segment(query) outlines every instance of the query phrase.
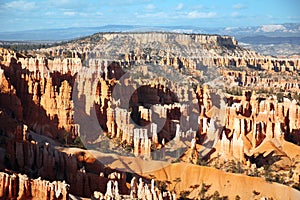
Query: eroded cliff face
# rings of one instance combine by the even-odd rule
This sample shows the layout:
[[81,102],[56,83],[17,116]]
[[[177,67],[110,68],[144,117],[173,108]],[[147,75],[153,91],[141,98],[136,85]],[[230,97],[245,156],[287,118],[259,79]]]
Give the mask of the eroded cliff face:
[[24,175],[18,174],[14,174],[10,175],[6,173],[0,172],[0,180],[1,184],[0,195],[1,198],[16,199],[38,199],[61,200],[65,200],[69,199],[68,192],[68,185],[59,181],[51,182],[39,179],[31,179]]
[[[14,172],[18,172],[26,174],[30,177],[36,178],[40,177],[44,179],[52,181],[59,180],[63,181],[70,186],[64,186],[66,191],[76,195],[89,197],[95,190],[103,192],[106,190],[105,185],[110,180],[114,180],[118,182],[120,192],[127,193],[126,180],[125,174],[119,173],[113,173],[116,175],[109,175],[114,172],[108,168],[104,168],[96,159],[85,150],[74,148],[60,147],[59,143],[53,140],[35,133],[28,129],[26,125],[20,124],[5,114],[2,109],[0,118],[1,124],[1,161],[0,168],[1,170],[5,169]],[[57,187],[45,182],[38,183],[37,179],[37,186],[53,187],[51,193],[56,192]],[[14,187],[5,183],[3,187],[3,192],[1,197],[8,197],[7,188],[5,187]],[[22,196],[22,193],[20,189],[19,194],[15,193],[13,194],[17,196]],[[34,196],[34,191],[32,191],[32,195]],[[68,195],[64,194],[64,198]]]
[[[278,99],[273,93],[282,92],[293,94],[299,93],[299,82],[296,77],[300,69],[300,59],[278,59],[262,56],[239,47],[233,37],[222,36],[157,33],[105,33],[93,35],[93,38],[85,38],[76,43],[72,42],[56,47],[38,50],[33,58],[4,49],[0,49],[1,68],[0,73],[0,83],[1,157],[0,169],[27,174],[31,178],[41,178],[49,181],[64,180],[70,187],[63,186],[61,182],[51,183],[37,180],[32,187],[44,187],[55,200],[57,191],[62,191],[59,198],[64,198],[68,192],[75,195],[88,197],[92,195],[107,198],[121,194],[147,196],[155,199],[165,196],[171,199],[176,197],[170,193],[163,193],[141,181],[133,181],[134,188],[128,187],[129,181],[125,173],[115,173],[93,157],[88,151],[70,147],[70,145],[81,145],[79,135],[85,147],[95,149],[99,148],[106,153],[133,155],[146,160],[165,160],[172,157],[182,161],[196,163],[199,158],[227,160],[235,160],[244,165],[254,164],[263,165],[256,160],[259,155],[271,156],[274,149],[282,154],[288,152],[280,148],[289,140],[296,144],[299,142],[300,118],[299,100]],[[20,196],[24,193],[34,196],[35,192],[15,192],[12,180],[10,184],[3,186],[1,198],[10,195]],[[174,151],[174,156],[171,152],[182,144],[188,144],[187,152]],[[292,175],[293,183],[299,184],[299,168]],[[283,160],[297,159],[296,155],[285,154]],[[267,92],[259,95],[253,91],[264,88]],[[3,174],[3,180],[11,180],[11,175]],[[261,151],[268,144],[272,144],[271,150]],[[233,87],[239,88],[240,94],[233,94]],[[200,85],[200,81],[208,82],[209,86]],[[21,180],[27,179],[20,175],[15,175]],[[280,77],[278,73],[283,73],[288,77]]]
[[[38,134],[45,135],[58,140],[63,140],[65,131],[69,133],[72,138],[76,137],[77,133],[77,129],[73,122],[72,105],[71,97],[72,93],[72,87],[74,80],[74,76],[77,68],[73,69],[71,63],[69,66],[69,60],[76,60],[74,59],[67,59],[58,63],[56,59],[52,62],[44,58],[37,59],[33,58],[21,58],[12,52],[2,49],[1,51],[3,60],[1,66],[2,90],[1,101],[4,108],[10,108],[11,115],[16,117],[19,121],[23,121],[33,130]],[[79,61],[79,68],[81,65]]]

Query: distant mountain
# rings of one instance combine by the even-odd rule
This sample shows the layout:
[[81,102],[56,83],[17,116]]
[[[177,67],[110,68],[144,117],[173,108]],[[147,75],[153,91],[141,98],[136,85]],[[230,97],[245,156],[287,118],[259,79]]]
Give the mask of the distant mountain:
[[97,32],[109,32],[122,31],[126,30],[133,29],[136,27],[134,26],[112,25],[108,25],[110,26],[94,27],[81,27],[71,28],[53,29],[31,30],[22,31],[10,32],[0,32],[0,40],[9,41],[17,41],[15,40],[24,41],[35,41],[56,40],[54,41],[68,40],[81,37],[86,36],[93,34]]
[[128,25],[111,25],[96,27],[83,27],[71,28],[55,29],[33,30],[22,31],[12,32],[0,32],[0,40],[5,41],[35,41],[39,40],[43,41],[56,40],[54,41],[68,40],[81,37],[90,35],[94,33],[101,32],[126,32],[131,31],[135,32],[156,31],[187,33],[217,34],[224,35],[228,35],[235,36],[238,40],[243,39],[240,41],[250,41],[250,37],[256,37],[262,41],[267,38],[262,37],[290,37],[290,39],[280,39],[289,42],[293,42],[296,40],[291,37],[300,37],[300,23],[288,23],[290,24],[268,25],[259,26],[241,27],[220,27],[212,28],[189,26],[150,26]]
[[239,41],[244,43],[253,44],[275,44],[273,45],[280,44],[291,44],[300,45],[300,37],[270,37],[262,35],[258,35],[260,36],[249,36],[240,38]]
[[244,27],[228,27],[223,30],[222,33],[227,34],[234,35],[238,37],[252,36],[256,36],[260,35],[272,37],[293,37],[300,36],[300,24],[298,23],[287,23],[289,24],[269,25],[256,26]]

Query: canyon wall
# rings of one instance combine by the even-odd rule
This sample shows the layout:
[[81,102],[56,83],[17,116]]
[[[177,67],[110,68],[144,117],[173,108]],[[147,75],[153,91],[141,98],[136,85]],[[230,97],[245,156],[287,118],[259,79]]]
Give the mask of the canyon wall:
[[[286,140],[299,144],[300,116],[299,100],[277,99],[275,92],[280,91],[294,93],[299,91],[299,81],[292,78],[300,73],[300,59],[278,59],[262,56],[238,46],[234,38],[226,36],[160,33],[107,33],[96,35],[100,41],[93,43],[87,38],[80,43],[69,43],[65,45],[39,50],[34,57],[21,54],[5,49],[0,49],[1,68],[0,73],[0,129],[1,139],[0,144],[1,156],[0,169],[28,175],[12,175],[1,173],[2,188],[0,192],[4,197],[33,196],[47,195],[54,199],[64,199],[68,193],[87,197],[94,196],[107,198],[121,194],[147,196],[160,199],[164,197],[175,198],[173,194],[157,192],[153,185],[149,186],[141,181],[133,181],[134,188],[128,187],[130,181],[126,177],[126,173],[117,172],[104,166],[85,150],[76,148],[71,145],[82,145],[105,148],[102,139],[107,139],[108,152],[119,153],[127,149],[127,154],[147,160],[166,160],[171,154],[167,147],[174,141],[178,148],[182,143],[192,150],[192,154],[174,153],[176,158],[195,163],[194,152],[199,157],[230,159],[246,164],[262,146],[271,140],[279,150]],[[230,87],[240,87],[242,94],[235,95],[225,90],[221,95],[216,88],[200,85],[199,81],[209,73],[221,76],[220,82]],[[273,90],[267,94],[258,94],[249,88]],[[41,194],[35,192],[32,188],[45,188]],[[278,73],[287,75],[278,79]],[[56,180],[65,181],[69,187]],[[198,145],[206,147],[203,151]],[[39,180],[38,176],[48,181]],[[71,52],[68,58],[67,50]],[[215,137],[210,138],[211,132]],[[183,158],[187,154],[189,158]]]
[[[20,120],[25,120],[26,124],[35,132],[64,142],[65,137],[69,138],[74,140],[79,134],[80,128],[74,121],[74,104],[72,95],[75,78],[81,79],[76,73],[82,72],[82,66],[79,58],[71,58],[48,60],[44,58],[22,58],[14,53],[2,49],[2,77],[4,85],[3,89],[9,97],[3,96],[3,106],[10,108],[11,116],[16,116]],[[167,142],[177,135],[186,135],[187,131],[182,125],[175,129],[177,125],[172,120],[179,120],[176,114],[184,111],[187,107],[188,97],[196,94],[186,86],[172,86],[173,82],[167,82],[163,80],[145,81],[139,83],[155,90],[160,89],[155,86],[156,81],[160,82],[161,86],[167,88],[175,94],[186,94],[177,96],[181,103],[175,104],[174,100],[166,100],[171,97],[165,89],[148,97],[144,95],[134,97],[136,113],[136,119],[148,121],[158,113],[158,117],[174,115],[174,118],[170,118],[160,133],[149,127],[143,130],[134,128],[130,120],[130,113],[114,104],[119,99],[113,99],[112,95],[114,87],[123,74],[122,61],[104,62],[100,59],[92,64],[95,68],[90,71],[84,71],[85,75],[90,74],[88,81],[90,81],[100,73],[100,78],[104,80],[98,84],[96,98],[93,92],[89,96],[86,86],[95,84],[82,80],[77,87],[79,97],[91,102],[87,105],[93,104],[93,98],[101,111],[97,111],[100,124],[104,130],[108,132],[112,138],[117,138],[133,147],[135,154],[145,154],[150,157],[152,141],[156,141],[156,146],[162,145],[162,141]],[[230,100],[237,102],[227,106],[226,120],[227,138],[233,136],[233,140],[243,146],[242,137],[252,133],[250,140],[253,148],[262,142],[258,138],[271,138],[295,134],[299,129],[298,113],[299,108],[295,101],[279,103],[271,97],[258,103],[255,95],[249,96]],[[264,83],[271,87],[280,82],[281,89],[298,89],[300,84],[294,83],[286,84],[280,81],[276,82],[255,76],[255,72],[242,72],[223,70],[221,73],[225,80],[232,80],[243,85],[262,87]],[[203,136],[210,126],[209,114],[212,105],[210,92],[200,89],[196,95],[204,99],[198,99],[200,112],[195,119],[188,119],[186,127],[190,127],[190,120],[199,120],[200,130],[195,129],[185,137],[189,141],[199,130]],[[298,60],[287,60],[283,61],[266,59],[262,60],[270,66],[290,65],[294,70],[298,70]],[[205,40],[199,43],[209,43],[207,40],[216,40],[217,36],[202,36],[198,39],[188,35],[179,36],[175,35],[178,40],[186,41],[188,36],[192,41]],[[230,65],[230,61],[225,58],[215,59],[210,58],[214,65]],[[146,104],[156,104],[164,102],[162,106],[156,105],[156,111],[144,107],[141,103]],[[4,98],[16,98],[17,105],[4,105],[11,103]],[[252,59],[248,61],[255,66],[259,67],[260,60]],[[135,84],[129,78],[127,87],[138,88]],[[123,93],[130,90],[124,89],[118,92],[120,97],[129,95]],[[162,38],[157,41],[169,38],[169,34],[157,34]],[[145,38],[146,44],[155,39],[150,35]],[[235,63],[244,63],[243,66],[247,67],[247,60],[236,60]],[[110,34],[106,39],[118,38],[119,34]],[[148,75],[149,70],[145,67],[139,72]],[[223,143],[228,143],[224,134],[220,133]],[[140,38],[140,34],[135,34],[131,37]],[[91,108],[87,107],[85,112],[89,114]],[[10,82],[6,81],[4,77],[10,77]],[[187,111],[185,115],[187,117],[192,114]],[[124,104],[120,98],[120,105]],[[264,120],[268,117],[273,120]],[[274,69],[269,67],[268,71]],[[153,100],[154,97],[160,101]],[[169,104],[174,104],[170,108]],[[158,126],[154,122],[153,126]]]

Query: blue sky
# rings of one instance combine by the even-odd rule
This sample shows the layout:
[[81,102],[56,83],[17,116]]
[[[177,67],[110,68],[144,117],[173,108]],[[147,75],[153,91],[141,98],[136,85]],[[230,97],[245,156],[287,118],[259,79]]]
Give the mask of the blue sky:
[[268,24],[293,23],[300,23],[300,0],[233,0],[229,1],[221,0],[142,0],[86,0],[4,0],[0,0],[0,22],[1,32],[6,31],[15,31],[37,29],[62,28],[73,27],[90,27],[101,26],[110,24],[127,25],[136,25],[163,26],[167,25],[174,26],[179,25],[205,27],[226,27],[251,26]]

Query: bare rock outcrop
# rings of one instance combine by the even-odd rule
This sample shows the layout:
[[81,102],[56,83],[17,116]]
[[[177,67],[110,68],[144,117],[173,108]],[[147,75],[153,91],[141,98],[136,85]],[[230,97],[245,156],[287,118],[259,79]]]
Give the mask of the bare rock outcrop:
[[[299,99],[290,100],[298,95],[300,86],[297,78],[300,68],[300,59],[282,59],[263,56],[251,51],[239,47],[235,39],[227,36],[166,33],[103,33],[94,35],[94,42],[88,37],[75,42],[36,51],[34,57],[24,55],[0,48],[0,118],[1,124],[0,161],[0,170],[8,169],[20,173],[27,174],[27,177],[19,174],[9,175],[1,172],[2,182],[2,195],[9,198],[32,195],[41,198],[45,195],[53,199],[64,199],[69,192],[75,195],[102,199],[119,198],[123,195],[144,199],[175,199],[174,194],[158,191],[154,184],[148,185],[147,181],[134,179],[126,184],[126,175],[106,168],[85,150],[71,147],[73,145],[104,148],[109,152],[139,157],[143,160],[165,160],[172,156],[182,160],[194,163],[205,154],[210,159],[235,160],[244,165],[266,144],[272,143],[278,153],[286,141],[299,142],[300,118]],[[189,147],[189,153],[176,151],[172,155],[168,149],[172,144],[178,149],[182,143]],[[215,87],[200,84],[200,82],[217,83]],[[43,181],[29,177],[40,177],[49,181]],[[65,180],[69,188],[62,183],[55,180]],[[79,124],[75,115],[85,122]],[[280,91],[285,97],[279,98]],[[221,95],[219,89],[225,89]],[[199,146],[206,147],[205,152]],[[163,124],[158,123],[164,120]]]
[[38,199],[61,200],[66,200],[70,198],[68,198],[69,190],[69,186],[64,182],[56,181],[50,182],[45,180],[28,178],[26,175],[16,174],[11,175],[0,171],[0,198],[9,199]]

